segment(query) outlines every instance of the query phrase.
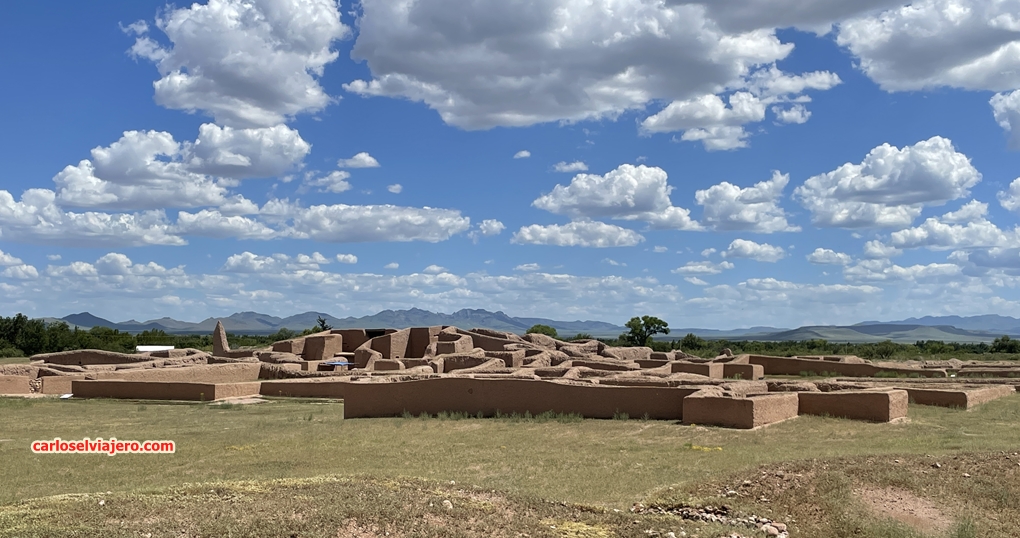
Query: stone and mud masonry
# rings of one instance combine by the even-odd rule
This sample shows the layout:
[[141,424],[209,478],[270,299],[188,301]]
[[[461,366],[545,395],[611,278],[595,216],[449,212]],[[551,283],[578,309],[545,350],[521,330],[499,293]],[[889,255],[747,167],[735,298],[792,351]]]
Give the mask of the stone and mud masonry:
[[[656,352],[647,347],[611,347],[597,340],[563,341],[539,334],[520,335],[479,328],[465,330],[449,325],[400,329],[346,329],[325,331],[255,349],[230,349],[222,324],[216,324],[212,353],[189,348],[130,354],[93,350],[78,350],[32,356],[30,364],[0,365],[0,395],[72,395],[77,398],[111,398],[209,401],[279,397],[343,399],[346,418],[458,413],[481,417],[509,414],[565,413],[591,418],[648,418],[750,430],[803,415],[822,415],[874,422],[892,422],[906,417],[908,403],[966,409],[1015,393],[1020,385],[1020,368],[1006,363],[967,363],[959,361],[875,363],[852,356],[781,357],[725,353],[713,358],[696,357],[680,351]],[[804,376],[824,376],[824,381],[806,382]]]

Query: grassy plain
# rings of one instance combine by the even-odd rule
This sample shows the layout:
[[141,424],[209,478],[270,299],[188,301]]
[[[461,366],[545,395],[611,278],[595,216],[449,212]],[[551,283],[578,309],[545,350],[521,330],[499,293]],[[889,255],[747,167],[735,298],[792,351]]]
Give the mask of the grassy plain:
[[[794,536],[924,536],[908,526],[867,512],[854,489],[894,487],[937,502],[950,525],[939,536],[1014,536],[1020,524],[1020,400],[1016,395],[967,411],[911,405],[907,423],[880,424],[807,416],[752,432],[640,420],[395,418],[343,420],[342,403],[322,400],[279,400],[253,405],[0,398],[0,536],[94,535],[155,536],[378,536],[483,535],[506,536],[632,536],[677,535],[720,536],[725,528],[692,523],[669,515],[633,515],[628,509],[637,502],[668,507],[725,503],[735,512],[789,521]],[[31,441],[56,438],[113,437],[124,440],[176,440],[174,455],[34,455],[29,449]],[[443,509],[441,500],[452,500],[453,509]]]

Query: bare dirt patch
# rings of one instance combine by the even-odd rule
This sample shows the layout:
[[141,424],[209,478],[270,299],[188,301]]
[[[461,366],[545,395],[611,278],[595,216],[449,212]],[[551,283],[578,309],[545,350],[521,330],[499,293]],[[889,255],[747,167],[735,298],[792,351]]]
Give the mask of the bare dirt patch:
[[862,501],[875,514],[894,519],[922,532],[933,533],[943,533],[948,531],[953,523],[953,519],[947,516],[937,504],[927,499],[920,497],[909,491],[897,488],[888,487],[884,488],[862,487],[853,490],[854,495]]

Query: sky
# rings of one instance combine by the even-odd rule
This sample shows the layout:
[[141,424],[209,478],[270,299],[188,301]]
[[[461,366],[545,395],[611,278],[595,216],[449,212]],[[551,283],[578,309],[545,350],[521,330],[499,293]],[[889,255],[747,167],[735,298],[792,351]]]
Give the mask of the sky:
[[85,310],[114,321],[172,318],[193,321],[247,310],[282,316],[313,310],[342,317],[415,307],[440,313],[475,307],[519,316],[623,322],[635,315],[656,315],[675,327],[722,328],[842,324],[930,315],[1020,314],[1020,0],[841,1],[837,0],[366,0],[216,0],[180,6],[147,0],[16,4],[0,20],[0,118],[0,315],[62,316]]

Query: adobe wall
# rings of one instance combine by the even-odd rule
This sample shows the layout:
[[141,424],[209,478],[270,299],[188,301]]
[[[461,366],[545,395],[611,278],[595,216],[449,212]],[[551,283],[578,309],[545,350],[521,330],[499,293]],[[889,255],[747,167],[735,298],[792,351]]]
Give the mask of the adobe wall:
[[371,349],[381,353],[384,359],[398,360],[405,357],[410,335],[410,329],[404,329],[371,339]]
[[689,373],[701,375],[713,378],[720,379],[724,377],[724,365],[715,363],[690,363],[672,362],[671,367],[672,373]]
[[867,391],[807,392],[790,393],[799,397],[799,414],[824,415],[844,418],[877,422],[886,422],[907,416],[908,400],[907,390],[871,390]]
[[748,380],[758,380],[764,378],[764,367],[757,364],[723,363],[723,376],[727,378],[738,378]]
[[365,329],[333,329],[329,333],[341,335],[343,339],[342,344],[342,352],[353,352],[369,340]]
[[430,327],[417,327],[411,328],[404,358],[424,358],[426,350],[431,343],[436,341],[439,333],[444,328],[441,326],[432,326]]
[[222,384],[208,383],[160,382],[117,380],[72,380],[72,392],[76,397],[87,398],[110,398],[209,401],[227,398],[259,395],[260,390],[260,382],[228,383]]
[[954,407],[966,409],[1015,393],[1013,387],[1000,385],[973,389],[927,389],[908,387],[902,387],[908,394],[910,400],[916,404],[946,407]]
[[31,393],[30,379],[28,376],[0,375],[0,394],[27,394]]
[[41,378],[41,387],[40,392],[44,394],[53,394],[58,395],[67,394],[72,392],[72,381],[76,379],[85,379],[85,375],[76,375],[72,376],[48,376]]
[[[346,418],[398,416],[406,411],[415,415],[423,413],[458,412],[491,416],[498,410],[502,413],[530,413],[534,415],[549,411],[560,413],[574,413],[591,418],[611,418],[618,413],[626,413],[633,417],[642,417],[646,414],[653,419],[681,419],[683,409],[683,398],[698,389],[690,388],[601,386],[593,384],[571,384],[537,380],[515,379],[438,378],[425,380],[388,383],[348,383],[341,390],[333,389],[334,394],[343,393]],[[311,386],[295,390],[312,391]],[[326,392],[320,388],[316,391],[322,394]],[[262,390],[274,390],[272,386]]]
[[873,377],[880,372],[914,374],[924,377],[947,377],[946,370],[885,367],[879,367],[872,364],[839,362],[821,359],[809,359],[789,357],[779,357],[756,355],[748,355],[749,363],[763,366],[765,375],[798,375],[802,372],[806,372],[818,374],[825,373],[834,373],[851,377]]
[[165,382],[231,383],[253,381],[258,380],[263,363],[254,362],[250,363],[238,363],[188,366],[173,368],[155,368],[124,370],[120,370],[112,372],[100,372],[87,374],[90,378],[105,380],[119,380]]
[[752,395],[745,398],[734,398],[707,392],[702,395],[696,394],[683,399],[683,423],[690,424],[711,425],[742,429],[752,429],[796,417],[798,413],[798,399],[795,393]]
[[[441,332],[438,336],[438,340],[436,343],[436,355],[460,353],[465,353],[470,351],[475,348],[472,335],[445,332]],[[490,337],[480,337],[484,339]]]
[[272,344],[272,351],[277,352],[288,353],[296,355],[301,355],[304,347],[305,338],[297,338],[295,339],[287,340],[276,342]]
[[462,330],[458,329],[457,334],[468,336],[471,340],[471,348],[477,347],[481,348],[485,351],[504,351],[506,344],[517,344],[521,343],[512,340]]
[[347,393],[346,389],[354,383],[348,380],[339,380],[335,378],[313,378],[309,379],[294,379],[262,381],[259,394],[266,396],[282,396],[312,398],[344,399]]
[[332,359],[335,354],[341,352],[343,348],[343,335],[328,334],[312,335],[305,338],[301,355],[302,359],[309,361],[327,361]]
[[51,364],[72,365],[121,364],[126,363],[152,361],[153,357],[147,354],[126,354],[108,351],[96,350],[74,350],[68,351],[34,355],[30,358],[34,361],[44,361]]

